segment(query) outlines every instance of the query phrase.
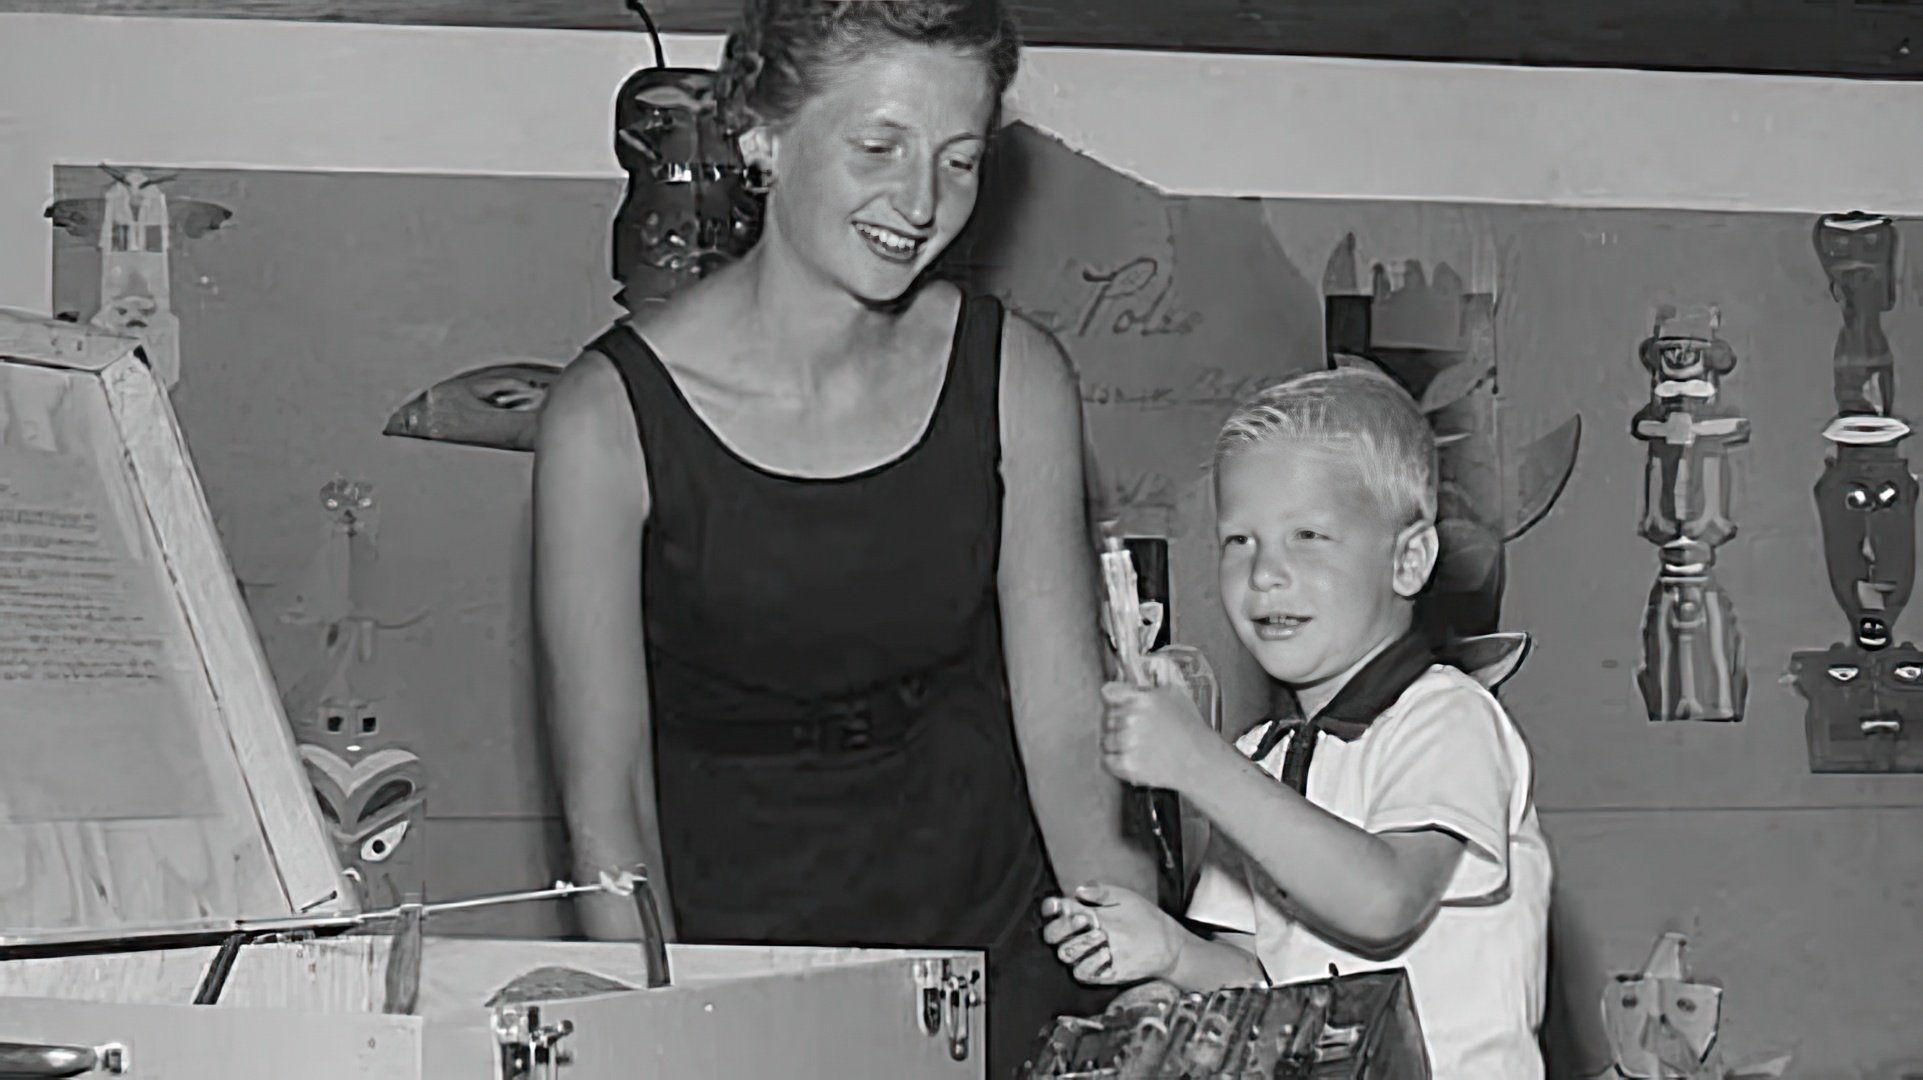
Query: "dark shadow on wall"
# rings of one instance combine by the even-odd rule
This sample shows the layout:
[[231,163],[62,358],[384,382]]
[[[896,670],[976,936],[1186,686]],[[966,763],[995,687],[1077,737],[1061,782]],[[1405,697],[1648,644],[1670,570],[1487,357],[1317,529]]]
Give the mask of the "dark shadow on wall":
[[1604,977],[1592,948],[1586,945],[1578,914],[1559,883],[1552,898],[1546,986],[1545,1015],[1540,1039],[1546,1068],[1545,1075],[1552,1080],[1580,1080],[1613,1074],[1610,1048],[1600,1028],[1599,995]]

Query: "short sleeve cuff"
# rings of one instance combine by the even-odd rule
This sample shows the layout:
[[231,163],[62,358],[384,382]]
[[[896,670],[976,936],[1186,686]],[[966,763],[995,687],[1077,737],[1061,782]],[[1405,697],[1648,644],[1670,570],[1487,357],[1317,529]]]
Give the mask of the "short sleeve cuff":
[[1461,813],[1453,813],[1446,807],[1403,808],[1370,821],[1369,831],[1376,834],[1436,829],[1460,837],[1466,844],[1464,854],[1441,898],[1443,903],[1468,903],[1500,896],[1506,888],[1509,876],[1506,837],[1500,836],[1486,824]]

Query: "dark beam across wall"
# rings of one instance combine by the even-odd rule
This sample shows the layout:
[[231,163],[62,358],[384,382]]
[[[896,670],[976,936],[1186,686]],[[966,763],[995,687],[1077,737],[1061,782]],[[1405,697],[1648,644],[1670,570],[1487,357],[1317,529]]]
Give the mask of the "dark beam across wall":
[[[1011,0],[1029,42],[1040,45],[1162,49],[1534,65],[1585,66],[1888,78],[1923,78],[1923,0],[1457,0],[1448,4],[1430,0]],[[619,0],[0,0],[0,12],[253,18],[430,25],[636,31],[640,23]],[[738,9],[738,0],[657,0],[647,6],[664,32],[723,32]]]

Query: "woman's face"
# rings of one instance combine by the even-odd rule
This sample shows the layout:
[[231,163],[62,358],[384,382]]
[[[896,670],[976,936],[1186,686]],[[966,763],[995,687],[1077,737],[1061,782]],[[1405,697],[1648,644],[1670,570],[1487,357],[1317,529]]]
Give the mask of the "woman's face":
[[837,67],[785,126],[749,133],[749,157],[770,163],[777,180],[770,197],[766,237],[785,245],[806,267],[871,305],[897,300],[965,226],[975,205],[981,160],[996,101],[984,62],[952,49],[903,44]]

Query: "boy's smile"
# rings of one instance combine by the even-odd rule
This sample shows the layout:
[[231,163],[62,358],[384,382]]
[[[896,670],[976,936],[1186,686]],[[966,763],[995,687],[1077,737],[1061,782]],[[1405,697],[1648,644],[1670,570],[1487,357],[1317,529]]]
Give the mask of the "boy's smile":
[[1356,452],[1343,442],[1283,438],[1241,451],[1223,461],[1216,474],[1221,587],[1224,609],[1243,644],[1271,676],[1299,690],[1335,692],[1340,679],[1409,626],[1410,600],[1424,584],[1435,559],[1436,543],[1433,525],[1421,523],[1400,527],[1370,488]]
[[1266,641],[1276,641],[1287,640],[1295,636],[1297,630],[1308,623],[1312,617],[1308,616],[1284,614],[1254,616],[1256,635]]

